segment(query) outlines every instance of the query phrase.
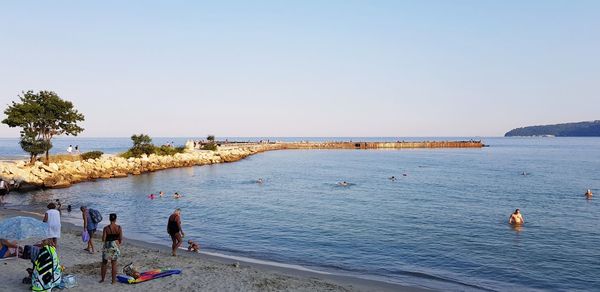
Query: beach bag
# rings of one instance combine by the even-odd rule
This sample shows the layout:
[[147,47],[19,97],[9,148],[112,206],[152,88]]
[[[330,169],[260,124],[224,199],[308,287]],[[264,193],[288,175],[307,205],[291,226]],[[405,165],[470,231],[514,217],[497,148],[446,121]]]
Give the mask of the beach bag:
[[89,211],[90,217],[93,223],[97,224],[103,220],[102,216],[99,211],[98,211],[94,209],[89,209]]
[[83,233],[82,234],[82,240],[85,244],[86,243],[89,241],[90,237],[88,231],[84,229]]
[[43,247],[38,256],[34,262],[34,267],[32,275],[32,291],[50,291],[61,283],[61,273],[59,259],[54,247],[48,245]]

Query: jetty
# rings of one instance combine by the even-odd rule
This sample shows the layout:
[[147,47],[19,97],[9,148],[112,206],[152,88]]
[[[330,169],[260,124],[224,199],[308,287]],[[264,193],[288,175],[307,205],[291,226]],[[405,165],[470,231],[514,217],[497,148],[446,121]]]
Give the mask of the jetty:
[[480,148],[486,146],[480,141],[434,141],[408,142],[404,141],[390,142],[355,142],[351,141],[337,142],[273,142],[269,141],[253,142],[218,142],[217,150],[195,150],[193,141],[188,141],[185,152],[164,156],[152,154],[134,158],[125,158],[115,155],[103,155],[99,158],[73,161],[63,161],[46,165],[40,161],[30,164],[23,160],[0,162],[0,177],[14,185],[17,189],[46,188],[64,188],[83,181],[124,177],[171,168],[186,167],[238,161],[254,154],[267,151],[301,149],[355,149],[359,150],[378,149],[448,148]]
[[229,142],[221,142],[219,146],[224,146],[229,147],[234,146],[241,146],[250,147],[254,146],[272,148],[271,150],[300,149],[402,149],[425,148],[480,148],[486,146],[480,141],[469,140],[471,141],[420,141],[416,142],[410,141],[384,142],[334,142],[274,142],[259,143]]

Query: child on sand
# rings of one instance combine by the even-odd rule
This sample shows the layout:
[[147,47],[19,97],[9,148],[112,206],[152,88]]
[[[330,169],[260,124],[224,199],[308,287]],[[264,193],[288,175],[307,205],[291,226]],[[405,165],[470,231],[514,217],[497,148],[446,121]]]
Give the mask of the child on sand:
[[188,240],[188,251],[193,252],[199,252],[200,246],[195,242],[191,240]]

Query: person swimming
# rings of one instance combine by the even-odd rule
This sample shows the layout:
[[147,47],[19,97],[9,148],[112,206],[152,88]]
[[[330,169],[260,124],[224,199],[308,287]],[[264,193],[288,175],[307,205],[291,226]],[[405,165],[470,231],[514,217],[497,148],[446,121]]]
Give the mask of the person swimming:
[[526,176],[529,174],[526,172],[522,172],[521,175]]
[[516,209],[514,213],[512,214],[511,215],[509,219],[509,224],[514,225],[519,225],[524,224],[524,220],[521,214],[519,209]]
[[343,182],[339,182],[338,185],[343,186],[347,186],[350,184],[348,182],[344,181]]
[[149,196],[148,194],[148,198],[152,200],[156,199],[155,198],[155,195],[154,194],[150,194]]
[[387,178],[392,181],[396,181],[396,177],[394,176],[390,176],[392,177]]
[[584,195],[589,199],[590,198],[594,195],[593,194],[591,190],[592,189],[588,189]]
[[404,177],[408,176],[405,172],[403,175],[404,176],[406,176]]
[[256,182],[256,183],[261,184],[264,182],[262,178],[259,178]]
[[173,197],[176,199],[178,199],[182,197],[178,192],[175,192]]
[[164,196],[164,192],[162,191],[159,192],[159,197],[163,198],[162,197]]

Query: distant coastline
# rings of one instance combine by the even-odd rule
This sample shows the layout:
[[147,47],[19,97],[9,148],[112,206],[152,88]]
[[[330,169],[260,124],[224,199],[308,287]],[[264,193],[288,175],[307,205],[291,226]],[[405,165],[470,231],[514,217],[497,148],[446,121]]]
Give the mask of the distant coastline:
[[518,136],[525,137],[600,137],[600,119],[595,121],[580,122],[545,125],[530,126],[513,129],[506,133],[504,137],[514,137]]

